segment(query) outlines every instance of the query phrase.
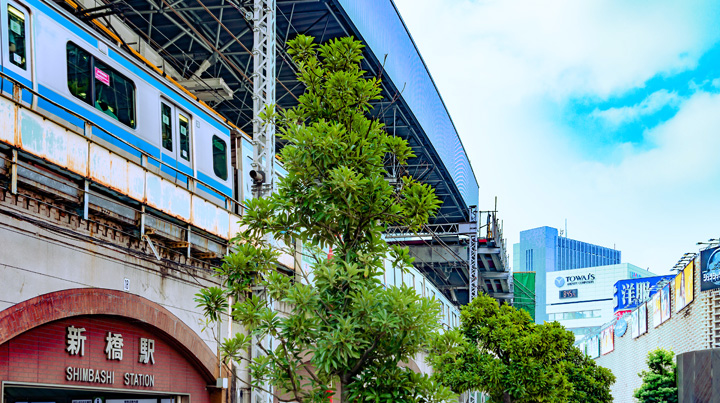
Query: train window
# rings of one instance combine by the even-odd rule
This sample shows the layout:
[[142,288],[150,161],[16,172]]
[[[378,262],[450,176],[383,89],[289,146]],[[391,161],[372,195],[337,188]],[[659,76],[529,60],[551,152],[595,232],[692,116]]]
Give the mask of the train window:
[[180,157],[190,162],[190,146],[189,119],[179,113],[179,127]]
[[162,143],[163,147],[169,151],[173,151],[172,117],[172,112],[171,107],[165,104],[166,103],[161,103],[161,117],[162,139]]
[[95,107],[109,116],[132,128],[135,128],[135,110],[134,106],[135,92],[134,84],[127,79],[99,61],[95,60],[94,68],[95,94]]
[[135,129],[135,87],[132,82],[73,43],[68,41],[66,48],[67,52],[67,68],[68,88],[73,95],[78,98],[116,120],[130,127]]
[[216,176],[226,181],[228,177],[227,160],[227,156],[226,152],[227,146],[225,142],[217,136],[213,136],[212,141],[213,165],[214,172]]
[[10,60],[11,63],[23,69],[26,69],[26,50],[25,23],[25,17],[24,13],[12,6],[8,4],[8,44]]
[[67,72],[68,86],[71,94],[88,104],[92,104],[91,97],[91,82],[90,78],[91,64],[91,57],[89,53],[81,49],[72,43],[68,43],[66,48],[67,52]]

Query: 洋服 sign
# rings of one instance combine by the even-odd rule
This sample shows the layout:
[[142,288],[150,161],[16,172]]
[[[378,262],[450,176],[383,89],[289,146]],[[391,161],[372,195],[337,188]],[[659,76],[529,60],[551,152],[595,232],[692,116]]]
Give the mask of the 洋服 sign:
[[639,306],[641,303],[646,301],[658,291],[660,284],[670,281],[674,278],[671,274],[664,276],[659,276],[620,280],[616,282],[614,288],[615,312],[623,310],[632,310]]

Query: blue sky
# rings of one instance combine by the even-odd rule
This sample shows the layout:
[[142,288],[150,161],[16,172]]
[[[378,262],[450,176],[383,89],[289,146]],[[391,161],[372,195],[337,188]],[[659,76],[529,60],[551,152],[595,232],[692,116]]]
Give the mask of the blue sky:
[[664,275],[684,253],[697,251],[697,241],[720,237],[720,32],[720,1],[619,1],[429,0],[394,0],[439,88],[476,172],[495,173],[479,177],[481,208],[490,208],[496,195],[509,244],[517,242],[519,231],[545,225],[562,228],[567,218],[569,237],[620,249],[625,261]]
[[647,131],[673,118],[680,109],[681,103],[699,91],[714,93],[720,92],[720,42],[716,44],[701,56],[694,68],[668,74],[659,74],[649,79],[643,85],[608,98],[580,97],[572,99],[558,110],[558,119],[565,121],[579,133],[590,134],[579,138],[579,146],[586,157],[609,163],[615,162],[621,157],[612,152],[618,144],[630,144],[640,150],[646,151],[656,146],[646,138]]

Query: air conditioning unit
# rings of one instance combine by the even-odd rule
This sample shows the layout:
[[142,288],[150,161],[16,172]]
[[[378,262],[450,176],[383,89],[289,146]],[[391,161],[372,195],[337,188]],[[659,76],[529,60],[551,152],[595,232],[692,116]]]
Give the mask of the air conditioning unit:
[[193,78],[189,80],[179,81],[179,84],[186,88],[204,102],[213,102],[217,103],[223,101],[228,101],[233,99],[233,92],[222,78],[204,78],[202,79],[193,77]]

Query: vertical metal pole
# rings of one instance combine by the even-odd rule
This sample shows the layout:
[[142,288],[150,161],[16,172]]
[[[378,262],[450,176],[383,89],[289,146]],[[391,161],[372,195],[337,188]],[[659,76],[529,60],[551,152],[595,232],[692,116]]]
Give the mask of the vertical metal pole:
[[12,194],[17,194],[18,171],[17,167],[18,163],[18,154],[17,149],[12,149],[11,172],[11,188],[10,190]]
[[85,179],[84,182],[83,204],[83,218],[84,220],[88,220],[89,212],[89,184],[90,184],[89,180]]
[[187,246],[186,255],[188,259],[191,257],[191,242],[192,226],[189,224],[188,223],[187,230]]
[[[254,197],[261,197],[272,192],[274,181],[275,128],[273,121],[265,122],[260,117],[267,105],[274,105],[276,101],[275,81],[276,43],[275,37],[276,27],[276,0],[254,0],[253,21],[254,40],[253,49],[253,143],[254,149],[252,167],[255,171],[262,171],[264,175],[264,183],[254,186]],[[252,403],[272,403],[273,395],[261,391],[256,388],[251,388]],[[251,351],[251,359],[263,353],[257,344],[269,349],[271,341],[266,337],[259,341],[254,336]],[[264,292],[259,297],[265,297],[271,305],[273,303]],[[271,390],[270,385],[266,385],[267,390]]]
[[275,132],[274,122],[265,122],[260,119],[260,115],[265,109],[266,105],[274,105],[276,101],[275,80],[276,45],[275,34],[276,29],[275,6],[276,0],[254,0],[253,32],[254,30],[253,61],[254,70],[253,77],[253,133],[254,153],[252,165],[254,170],[264,172],[265,182],[256,187],[255,197],[261,197],[266,193],[272,193],[274,176]]
[[145,234],[145,221],[146,207],[144,204],[141,207],[140,220],[140,238],[142,241],[142,239]]

